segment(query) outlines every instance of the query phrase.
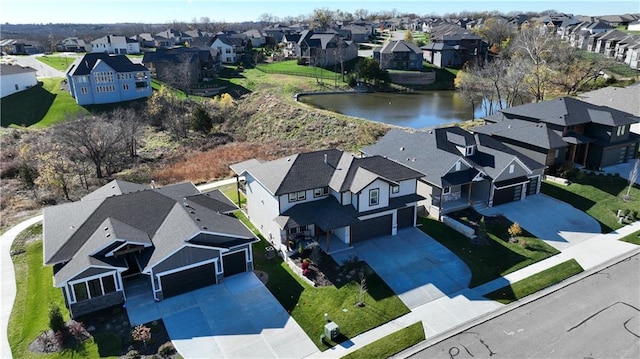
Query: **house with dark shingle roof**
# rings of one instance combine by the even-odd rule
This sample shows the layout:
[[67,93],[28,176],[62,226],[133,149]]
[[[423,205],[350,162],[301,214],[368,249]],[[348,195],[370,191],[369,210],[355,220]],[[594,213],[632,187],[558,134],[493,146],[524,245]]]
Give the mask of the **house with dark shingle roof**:
[[[499,114],[486,118],[487,121],[496,123],[474,128],[475,131],[490,135],[537,160],[545,159],[544,163],[548,166],[559,166],[568,162],[592,168],[600,168],[626,162],[636,157],[640,140],[640,136],[630,132],[630,126],[639,122],[640,118],[632,114],[609,107],[596,105],[570,97],[563,97],[557,99],[517,106],[501,110]],[[559,139],[566,144],[566,151],[562,150]],[[526,131],[534,131],[528,135]]]
[[222,67],[219,54],[213,49],[208,47],[204,49],[193,47],[175,47],[173,48],[157,48],[156,51],[145,52],[142,62],[151,72],[152,76],[166,82],[172,83],[176,75],[191,79],[189,84],[195,84],[206,78],[213,78]]
[[251,160],[232,165],[231,169],[238,175],[244,176],[246,180],[247,213],[250,220],[261,233],[284,255],[295,253],[291,250],[296,247],[295,241],[301,237],[326,238],[328,243],[331,236],[348,246],[357,242],[379,236],[396,235],[398,229],[416,225],[416,203],[421,197],[416,195],[416,180],[423,174],[380,156],[357,158],[353,154],[334,149],[320,151],[296,154],[268,162]]
[[376,47],[373,51],[373,58],[379,62],[381,69],[385,70],[389,69],[400,70],[421,70],[423,66],[423,54],[421,49],[411,42],[407,42],[403,40],[395,41],[392,40],[388,42],[381,47]]
[[61,289],[67,306],[73,318],[82,315],[126,302],[129,285],[138,284],[142,278],[148,281],[148,289],[157,301],[206,286],[219,283],[226,277],[253,269],[253,257],[251,245],[257,239],[240,221],[228,214],[238,208],[219,191],[200,193],[193,184],[187,183],[155,188],[118,180],[114,180],[78,201],[45,208],[43,223],[43,246],[44,264],[53,266],[54,286]]
[[375,144],[361,149],[364,154],[382,156],[424,174],[417,182],[417,194],[425,198],[419,205],[423,205],[430,215],[439,218],[445,214],[469,207],[484,207],[522,200],[528,196],[539,193],[544,166],[530,158],[519,153],[487,135],[471,133],[456,126],[411,132],[399,129],[392,129]]
[[210,46],[213,49],[217,50],[221,57],[222,63],[232,64],[240,61],[245,52],[247,41],[244,35],[230,34],[220,33],[215,36]]
[[336,33],[322,32],[324,33],[317,33],[311,30],[305,30],[300,33],[300,37],[296,46],[295,53],[300,63],[321,67],[325,67],[350,61],[351,60],[357,58],[358,50],[357,45],[352,41],[346,41]]
[[74,61],[66,74],[70,92],[79,105],[114,103],[133,100],[146,97],[150,97],[152,93],[150,71],[143,65],[134,63],[124,55],[110,55],[106,53],[90,53]]
[[38,84],[38,81],[36,75],[37,70],[30,67],[23,67],[19,65],[4,64],[0,64],[0,84],[1,88],[0,93],[0,98],[3,98],[12,94],[26,90]]
[[471,31],[456,25],[448,23],[444,23],[433,27],[430,33],[430,43],[421,47],[424,53],[424,59],[429,62],[439,67],[461,67],[467,63],[482,63],[486,60],[488,52],[488,43]]

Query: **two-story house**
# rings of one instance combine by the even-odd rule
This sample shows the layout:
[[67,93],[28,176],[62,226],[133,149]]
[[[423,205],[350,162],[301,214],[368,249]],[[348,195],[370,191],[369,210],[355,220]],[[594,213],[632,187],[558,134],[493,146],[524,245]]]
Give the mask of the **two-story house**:
[[295,52],[300,63],[321,67],[326,67],[350,61],[358,57],[358,49],[356,44],[352,41],[345,41],[337,33],[316,33],[311,30],[304,30],[300,35]]
[[[636,157],[640,140],[639,136],[630,132],[630,126],[639,122],[640,118],[632,114],[604,106],[597,106],[568,96],[552,100],[522,105],[500,110],[498,114],[485,118],[492,123],[474,128],[475,131],[491,135],[499,140],[537,160],[544,159],[544,164],[557,166],[568,162],[596,169],[625,162]],[[533,133],[548,133],[549,147],[530,145],[541,140]],[[566,144],[566,150],[561,149],[560,140]]]
[[216,50],[220,54],[222,63],[229,64],[233,64],[241,61],[243,55],[244,55],[247,44],[247,42],[243,36],[230,34],[219,34],[214,37],[210,47]]
[[412,169],[380,156],[357,158],[353,154],[333,149],[293,155],[267,162],[254,159],[232,165],[231,169],[238,175],[244,176],[246,181],[247,213],[250,220],[265,238],[285,255],[292,252],[291,240],[301,233],[311,237],[328,239],[332,236],[347,245],[378,236],[395,235],[400,228],[416,226],[416,202],[422,198],[416,195],[417,179],[423,175]]
[[144,65],[132,63],[125,55],[110,55],[106,53],[90,53],[73,62],[66,74],[70,92],[79,105],[114,103],[148,97],[152,95],[150,72]]
[[442,24],[432,28],[430,40],[431,42],[421,47],[424,53],[424,59],[429,62],[439,67],[461,67],[467,63],[482,63],[486,60],[488,52],[488,43],[471,31],[456,25],[448,24]]
[[159,48],[154,51],[145,53],[141,62],[151,71],[152,76],[169,83],[175,83],[175,76],[179,76],[189,79],[189,84],[195,84],[206,78],[213,78],[221,67],[220,58],[214,50],[210,48],[203,49],[183,47],[178,47],[174,48]]
[[0,98],[3,98],[12,94],[26,90],[38,84],[38,81],[36,75],[37,70],[30,67],[23,67],[19,65],[12,65],[2,63],[4,64],[0,64],[0,83],[1,89],[0,94]]
[[121,54],[140,54],[140,44],[137,40],[129,38],[125,36],[113,35],[107,35],[91,41],[91,52],[96,53]]
[[381,47],[378,47],[373,50],[373,58],[379,62],[381,69],[385,70],[389,69],[400,70],[421,70],[423,66],[423,54],[421,49],[411,42],[401,40],[397,41],[393,40],[388,42]]
[[446,214],[472,206],[477,208],[498,205],[510,202],[523,200],[528,196],[539,193],[544,166],[528,157],[521,154],[487,135],[471,133],[457,126],[410,132],[399,129],[392,129],[375,144],[360,150],[367,155],[379,155],[411,168],[423,174],[417,184],[417,194],[425,198],[417,204],[423,206],[431,216],[439,218]]

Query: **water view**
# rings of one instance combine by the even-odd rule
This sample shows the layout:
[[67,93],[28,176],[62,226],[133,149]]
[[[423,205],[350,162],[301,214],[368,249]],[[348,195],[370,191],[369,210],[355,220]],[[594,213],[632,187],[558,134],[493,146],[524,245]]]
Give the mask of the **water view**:
[[394,125],[419,129],[476,118],[484,114],[481,106],[477,105],[475,109],[468,103],[455,91],[428,91],[423,92],[400,93],[371,93],[316,95],[304,96],[300,97],[300,101],[316,107],[351,116]]

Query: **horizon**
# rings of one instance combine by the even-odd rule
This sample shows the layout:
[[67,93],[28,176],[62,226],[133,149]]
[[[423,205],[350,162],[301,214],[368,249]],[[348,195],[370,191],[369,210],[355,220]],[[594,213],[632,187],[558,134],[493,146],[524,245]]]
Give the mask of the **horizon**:
[[[369,14],[395,11],[399,14],[408,14],[413,13],[419,16],[442,16],[464,12],[496,11],[503,14],[514,13],[541,12],[551,10],[566,14],[589,16],[620,15],[631,13],[640,13],[640,2],[636,0],[599,1],[595,0],[565,0],[561,1],[543,0],[536,1],[494,0],[485,1],[475,0],[426,1],[408,0],[391,2],[387,0],[349,0],[345,1],[291,0],[236,0],[232,2],[221,0],[62,0],[55,1],[44,0],[5,0],[0,3],[0,23],[13,25],[30,24],[117,24],[121,23],[164,24],[175,22],[189,23],[206,17],[213,23],[226,23],[257,22],[262,14],[269,14],[280,19],[309,15],[317,8],[342,11],[352,13],[359,9],[366,9]],[[111,17],[118,21],[107,21]]]

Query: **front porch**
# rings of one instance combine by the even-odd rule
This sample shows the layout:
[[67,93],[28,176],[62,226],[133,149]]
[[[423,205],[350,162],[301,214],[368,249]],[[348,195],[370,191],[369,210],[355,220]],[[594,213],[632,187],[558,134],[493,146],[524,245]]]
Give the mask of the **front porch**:
[[124,279],[123,282],[126,299],[124,305],[130,322],[132,326],[150,322],[162,318],[161,314],[157,307],[157,303],[153,295],[152,287],[149,276],[140,274]]

